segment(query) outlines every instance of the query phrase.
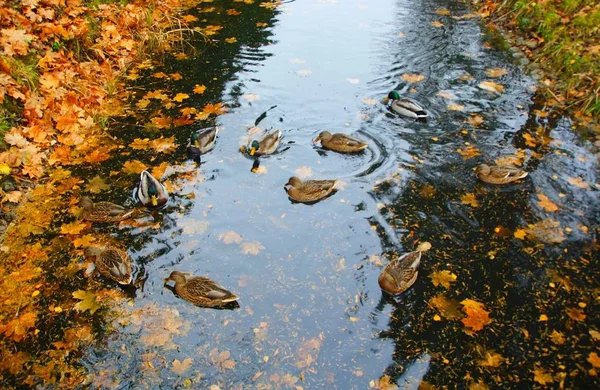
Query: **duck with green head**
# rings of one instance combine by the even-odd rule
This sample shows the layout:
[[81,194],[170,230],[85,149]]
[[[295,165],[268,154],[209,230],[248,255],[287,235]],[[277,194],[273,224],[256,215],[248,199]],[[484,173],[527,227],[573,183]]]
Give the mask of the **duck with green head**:
[[386,98],[384,98],[383,103],[387,104],[388,101],[392,101],[391,107],[393,111],[401,115],[409,118],[418,119],[422,120],[427,118],[428,114],[422,106],[421,104],[412,99],[406,98],[401,98],[398,92],[394,90],[390,92]]
[[148,171],[144,170],[140,175],[140,181],[137,192],[137,197],[144,206],[151,208],[162,208],[167,204],[169,195],[164,185],[151,175]]
[[200,155],[207,153],[214,148],[219,130],[220,129],[217,126],[206,128],[191,133],[189,144],[188,142],[187,152],[190,158],[199,159]]
[[260,156],[272,154],[276,151],[280,143],[282,134],[281,130],[277,130],[266,134],[260,141],[256,140],[252,141],[251,146],[243,146],[239,148],[242,153],[246,153],[252,156]]

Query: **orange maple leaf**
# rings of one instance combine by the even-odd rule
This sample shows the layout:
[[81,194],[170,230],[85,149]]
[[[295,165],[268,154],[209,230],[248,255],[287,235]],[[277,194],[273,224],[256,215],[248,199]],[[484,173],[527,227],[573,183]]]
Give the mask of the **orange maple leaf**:
[[203,111],[205,113],[217,115],[220,115],[225,113],[228,111],[227,107],[224,107],[221,102],[216,104],[208,104],[204,106]]
[[4,333],[8,337],[12,338],[16,342],[22,341],[26,336],[29,329],[34,327],[37,319],[37,314],[32,312],[27,312],[12,320],[5,325],[0,326],[0,332]]
[[3,28],[1,31],[0,43],[2,44],[5,54],[11,57],[15,55],[27,55],[29,51],[29,44],[35,37],[32,35],[26,33],[26,30],[20,30],[12,28]]
[[477,331],[482,330],[484,326],[489,324],[492,321],[489,317],[489,312],[484,309],[484,304],[470,299],[466,299],[461,302],[463,305],[463,311],[468,316],[460,320],[468,329],[465,330],[466,333],[471,334]]

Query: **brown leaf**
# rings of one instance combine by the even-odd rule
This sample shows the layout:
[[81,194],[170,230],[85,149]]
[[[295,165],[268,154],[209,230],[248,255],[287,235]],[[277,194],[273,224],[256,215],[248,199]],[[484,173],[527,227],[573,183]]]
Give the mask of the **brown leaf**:
[[479,365],[483,367],[495,368],[499,367],[501,363],[505,362],[505,358],[501,355],[491,350],[490,351],[486,351],[483,355],[483,359],[479,361]]
[[583,321],[587,317],[582,311],[577,308],[570,308],[565,310],[565,311],[570,318],[576,321]]
[[248,241],[250,242],[245,242],[241,244],[242,253],[246,254],[257,255],[263,250],[265,249],[259,241]]
[[436,27],[440,28],[438,27],[443,27],[444,25],[444,24],[438,21],[432,21],[431,24],[432,26]]
[[225,244],[230,244],[234,243],[239,244],[242,242],[242,237],[237,233],[233,231],[228,231],[218,235],[218,240],[222,240]]
[[183,375],[191,366],[193,362],[193,359],[189,358],[185,358],[182,362],[176,359],[172,362],[172,366],[171,370],[175,373],[181,375]]
[[471,334],[478,331],[483,329],[484,326],[489,324],[492,321],[489,317],[489,312],[484,309],[484,304],[470,299],[466,299],[461,302],[463,305],[463,311],[468,316],[461,320],[467,329],[465,331],[466,333]]
[[470,146],[468,146],[463,149],[457,149],[457,152],[465,159],[469,159],[473,157],[478,156],[481,154],[477,148]]
[[464,105],[456,104],[455,103],[447,105],[447,109],[451,111],[464,111],[465,107]]
[[479,207],[479,204],[474,194],[470,193],[467,193],[461,197],[461,202],[464,204],[469,205],[474,208]]
[[500,94],[504,91],[504,87],[491,81],[484,81],[477,85],[482,89],[487,90],[487,91]]
[[545,385],[553,382],[553,378],[552,375],[545,370],[537,366],[534,370],[534,381],[542,385]]
[[455,300],[446,298],[442,295],[440,295],[431,299],[430,299],[429,303],[435,308],[439,311],[440,315],[448,320],[457,320],[463,318],[464,316],[461,312],[461,306],[459,302]]
[[529,227],[525,230],[529,239],[541,241],[541,242],[550,244],[559,243],[563,242],[566,238],[564,234],[560,228],[560,223],[551,218],[548,218],[537,223],[533,225],[529,225]]
[[568,177],[567,180],[569,183],[583,189],[590,189],[590,185],[581,178],[579,177],[575,178],[571,177]]
[[468,122],[474,127],[476,127],[480,125],[484,122],[484,118],[479,115],[475,114],[474,114],[468,118]]
[[548,197],[541,193],[537,194],[539,200],[538,203],[545,211],[550,212],[557,212],[558,208],[556,204],[551,201]]
[[485,72],[489,77],[496,78],[506,75],[509,72],[505,69],[501,68],[497,67],[497,68],[490,69],[486,69]]
[[8,201],[12,203],[18,203],[20,200],[22,196],[22,192],[17,190],[15,191],[10,191],[4,194],[3,202],[4,200]]

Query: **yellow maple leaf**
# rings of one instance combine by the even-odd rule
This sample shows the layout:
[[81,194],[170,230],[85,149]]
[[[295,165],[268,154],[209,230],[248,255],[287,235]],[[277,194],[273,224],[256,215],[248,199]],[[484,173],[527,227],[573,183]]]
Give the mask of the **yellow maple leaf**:
[[475,208],[480,206],[474,194],[470,193],[467,193],[461,197],[461,202],[464,204],[470,205],[470,206]]
[[204,85],[198,85],[197,83],[194,87],[193,92],[195,94],[203,94],[205,92],[206,88],[206,86]]
[[524,240],[526,236],[527,235],[526,230],[522,229],[518,229],[514,232],[514,236],[519,239],[522,240]]
[[99,175],[96,175],[96,176],[89,180],[87,185],[86,186],[86,191],[87,191],[91,193],[97,194],[110,188]]
[[132,160],[124,163],[122,170],[124,172],[130,174],[140,174],[143,170],[147,169],[147,166],[140,161],[138,160]]
[[75,310],[80,311],[88,311],[93,315],[100,307],[99,303],[97,302],[95,293],[91,291],[78,290],[72,293],[72,295],[75,298],[81,300],[74,305]]
[[234,37],[228,37],[230,38],[225,38],[225,42],[228,43],[233,44],[231,43],[236,43],[237,41],[238,40]]
[[448,320],[456,320],[460,319],[464,317],[464,315],[461,311],[461,306],[459,302],[453,299],[448,299],[442,295],[436,296],[438,297],[431,298],[429,302],[431,306],[435,308],[439,311],[440,315]]
[[175,137],[173,136],[168,138],[161,137],[153,140],[149,142],[149,146],[157,152],[162,153],[167,153],[171,152],[176,149],[177,145],[175,143]]
[[593,367],[599,368],[600,366],[600,358],[596,352],[590,352],[589,355],[588,359],[587,359],[589,363],[591,363]]
[[63,234],[67,234],[76,235],[80,234],[80,232],[89,227],[89,224],[85,222],[80,222],[76,221],[68,224],[63,224],[61,227],[60,233]]
[[537,194],[539,200],[538,203],[545,211],[550,212],[557,212],[558,208],[556,204],[551,201],[548,197],[541,193]]
[[169,75],[173,80],[177,81],[182,79],[184,77],[179,73],[173,73]]
[[473,157],[477,156],[481,154],[478,149],[472,146],[467,146],[463,149],[457,149],[457,152],[465,159],[469,159]]
[[189,23],[192,22],[197,21],[198,19],[197,17],[193,15],[187,14],[188,15],[183,15],[182,18],[184,21]]
[[501,363],[505,362],[505,358],[501,355],[491,350],[489,351],[485,351],[483,354],[483,359],[479,361],[479,365],[483,367],[495,368],[499,367]]
[[182,101],[189,98],[189,95],[184,93],[177,93],[173,99],[173,101],[179,102],[183,102]]
[[534,381],[542,385],[545,385],[553,382],[553,378],[552,375],[542,368],[538,367],[536,367],[533,372],[534,374]]
[[129,147],[135,150],[145,150],[148,148],[149,144],[149,139],[147,138],[144,139],[136,138],[135,137],[134,141],[129,144]]
[[440,271],[436,271],[429,275],[432,280],[434,286],[442,285],[444,288],[449,289],[450,287],[450,283],[455,282],[457,278],[457,275],[447,270]]
[[215,103],[217,104],[208,104],[204,106],[203,111],[205,113],[209,114],[220,115],[226,113],[228,109],[220,103]]
[[19,342],[26,338],[29,330],[35,326],[37,319],[37,314],[33,312],[27,312],[21,314],[17,317],[12,319],[4,325],[0,325],[0,332],[6,336],[17,342]]
[[258,22],[257,21],[256,26],[260,28],[265,27],[269,26],[268,25],[268,23],[262,22]]
[[404,80],[410,83],[417,83],[423,80],[424,80],[424,75],[419,74],[415,74],[405,73],[400,77]]

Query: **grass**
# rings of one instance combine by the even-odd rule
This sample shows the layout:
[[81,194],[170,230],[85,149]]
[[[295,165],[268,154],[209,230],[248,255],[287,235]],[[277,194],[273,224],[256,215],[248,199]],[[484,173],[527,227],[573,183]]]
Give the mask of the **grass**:
[[597,76],[600,72],[600,29],[600,0],[567,0],[557,1],[513,0],[493,1],[496,6],[491,17],[497,20],[504,19],[508,25],[516,27],[522,35],[539,43],[539,47],[533,51],[533,61],[537,62],[550,74],[556,77],[555,92],[563,97],[565,106],[596,116],[600,115],[600,81]]

